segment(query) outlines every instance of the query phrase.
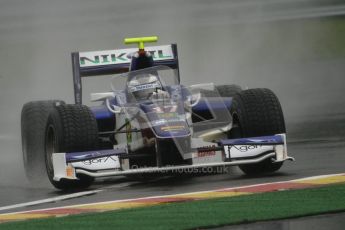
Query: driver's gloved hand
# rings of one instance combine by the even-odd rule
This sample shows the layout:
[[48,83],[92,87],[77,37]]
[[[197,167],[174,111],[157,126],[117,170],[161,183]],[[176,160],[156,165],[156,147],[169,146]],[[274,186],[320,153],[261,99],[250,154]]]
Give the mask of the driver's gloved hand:
[[153,92],[151,98],[154,99],[169,99],[170,97],[169,93],[163,90],[159,89],[158,88],[157,92]]
[[160,89],[158,89],[157,93],[159,96],[159,98],[166,99],[168,99],[170,96],[168,92]]

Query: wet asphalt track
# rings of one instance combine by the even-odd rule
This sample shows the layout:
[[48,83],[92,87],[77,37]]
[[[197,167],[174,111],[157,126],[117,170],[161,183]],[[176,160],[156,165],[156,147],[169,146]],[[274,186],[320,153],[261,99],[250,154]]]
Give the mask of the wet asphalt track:
[[[212,7],[202,1],[180,7],[170,3],[156,4],[154,8],[144,6],[140,9],[133,7],[136,3],[120,3],[121,13],[116,7],[116,13],[112,14],[113,3],[109,2],[102,7],[89,2],[84,4],[62,1],[53,5],[54,11],[50,11],[51,6],[42,1],[36,0],[37,5],[25,6],[24,1],[9,1],[1,5],[0,46],[0,101],[1,109],[0,126],[1,130],[0,141],[0,207],[64,195],[50,186],[46,179],[42,177],[42,186],[32,186],[24,178],[22,165],[18,122],[21,107],[26,101],[49,98],[61,98],[71,103],[72,91],[69,52],[76,50],[106,49],[110,47],[122,47],[121,40],[124,36],[132,36],[157,33],[164,39],[162,43],[177,42],[180,48],[181,74],[186,84],[209,81],[211,75],[217,83],[231,82],[250,87],[267,87],[273,89],[278,95],[282,103],[288,126],[288,152],[296,158],[296,162],[287,162],[279,172],[270,176],[252,178],[246,177],[235,167],[226,174],[196,176],[166,177],[149,181],[134,181],[123,177],[95,183],[89,190],[103,190],[93,195],[23,208],[0,211],[0,213],[36,208],[36,209],[92,202],[189,192],[293,179],[324,174],[341,173],[345,172],[345,100],[343,96],[345,88],[345,61],[342,57],[293,60],[308,53],[308,44],[323,31],[309,30],[295,25],[291,26],[284,45],[270,46],[263,51],[257,48],[264,45],[266,39],[280,31],[276,25],[262,28],[264,33],[255,26],[241,24],[252,15],[251,22],[258,20],[263,13],[254,11],[253,1],[246,1],[245,5],[223,2]],[[233,20],[229,11],[240,12],[246,12]],[[128,12],[137,13],[138,19],[133,19]],[[96,12],[96,14],[87,16],[87,12]],[[275,20],[273,13],[268,20]],[[151,18],[144,13],[153,13]],[[179,12],[180,17],[176,17],[175,12]],[[151,27],[140,21],[146,21]],[[96,90],[105,90],[101,86]]]

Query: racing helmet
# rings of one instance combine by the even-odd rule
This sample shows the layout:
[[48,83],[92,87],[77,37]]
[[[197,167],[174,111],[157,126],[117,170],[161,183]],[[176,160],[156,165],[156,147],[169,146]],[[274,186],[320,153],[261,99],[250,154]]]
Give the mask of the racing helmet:
[[162,86],[157,75],[151,74],[141,74],[132,78],[128,83],[128,91],[137,101],[150,99],[151,96],[158,90],[162,90]]

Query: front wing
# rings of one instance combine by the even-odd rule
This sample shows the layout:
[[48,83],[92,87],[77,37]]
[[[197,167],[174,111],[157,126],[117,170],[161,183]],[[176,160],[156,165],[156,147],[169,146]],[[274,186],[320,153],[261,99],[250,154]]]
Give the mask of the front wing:
[[124,156],[128,155],[127,149],[121,148],[105,150],[82,152],[60,153],[53,153],[54,180],[58,181],[62,179],[67,179],[78,180],[77,174],[82,174],[94,177],[103,177],[147,173],[153,173],[181,171],[181,170],[208,167],[227,166],[258,163],[269,158],[274,162],[282,162],[286,160],[295,160],[287,155],[286,134],[276,134],[278,135],[248,138],[232,139],[227,139],[219,141],[218,145],[194,148],[190,154],[192,161],[192,165],[181,165],[158,167],[130,168]]

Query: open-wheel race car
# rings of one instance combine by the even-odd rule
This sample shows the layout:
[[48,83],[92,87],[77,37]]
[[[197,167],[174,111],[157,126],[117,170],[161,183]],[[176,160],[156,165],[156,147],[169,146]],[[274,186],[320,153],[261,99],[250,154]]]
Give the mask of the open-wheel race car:
[[[242,90],[238,85],[215,85],[211,83],[185,86],[180,83],[177,49],[176,44],[161,46],[144,47],[144,43],[157,41],[157,37],[125,38],[125,44],[138,43],[139,49],[134,48],[91,52],[72,52],[75,104],[66,104],[62,101],[56,100],[27,102],[23,107],[21,119],[24,164],[28,178],[34,181],[47,174],[50,181],[57,188],[62,190],[88,187],[95,178],[122,175],[140,175],[146,173],[157,173],[199,169],[207,167],[221,167],[238,165],[243,172],[250,175],[275,172],[279,170],[285,160],[294,160],[287,153],[284,116],[279,102],[272,90],[262,88]],[[82,78],[101,75],[114,75],[111,81],[111,91],[91,94],[91,100],[97,102],[96,106],[88,107],[82,104]]]

